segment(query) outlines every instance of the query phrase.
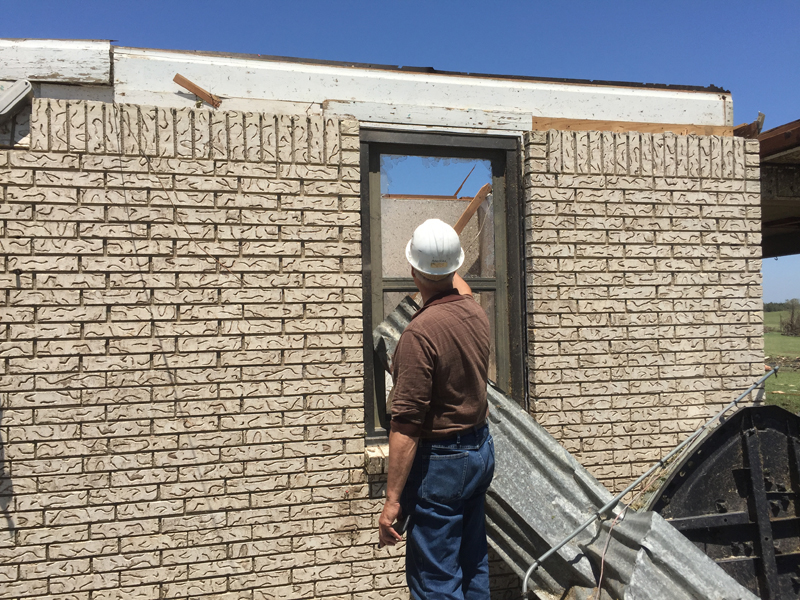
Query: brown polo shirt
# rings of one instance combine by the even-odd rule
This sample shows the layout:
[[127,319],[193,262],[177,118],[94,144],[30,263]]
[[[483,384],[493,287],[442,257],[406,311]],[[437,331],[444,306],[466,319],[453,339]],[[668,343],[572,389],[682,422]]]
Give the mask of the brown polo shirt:
[[414,317],[401,336],[393,360],[394,387],[391,411],[393,430],[424,439],[445,438],[486,421],[488,410],[486,394],[490,346],[490,326],[485,312],[471,296],[461,296],[453,289],[430,299]]

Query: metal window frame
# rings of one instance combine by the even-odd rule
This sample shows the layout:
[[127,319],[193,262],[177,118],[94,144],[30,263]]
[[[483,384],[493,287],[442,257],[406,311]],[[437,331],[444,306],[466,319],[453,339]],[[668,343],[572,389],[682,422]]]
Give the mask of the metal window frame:
[[[382,257],[372,232],[380,229],[380,211],[372,209],[376,196],[380,199],[380,154],[393,154],[472,158],[491,160],[495,199],[503,193],[505,215],[495,213],[495,217],[502,216],[506,252],[497,252],[495,258],[498,277],[490,280],[470,279],[470,284],[476,291],[496,289],[496,302],[503,304],[507,328],[498,327],[498,366],[498,371],[504,368],[510,377],[510,395],[518,399],[527,407],[525,290],[523,202],[521,191],[521,139],[517,137],[399,131],[362,128],[360,134],[362,243],[364,355],[364,406],[367,441],[381,441],[387,436],[385,417],[380,411],[378,417],[382,427],[376,427],[376,384],[375,367],[375,358],[372,344],[373,314],[382,313],[383,291],[404,291],[413,281],[409,278],[382,278]],[[376,280],[380,281],[380,294],[375,294]],[[501,179],[504,185],[495,185]]]

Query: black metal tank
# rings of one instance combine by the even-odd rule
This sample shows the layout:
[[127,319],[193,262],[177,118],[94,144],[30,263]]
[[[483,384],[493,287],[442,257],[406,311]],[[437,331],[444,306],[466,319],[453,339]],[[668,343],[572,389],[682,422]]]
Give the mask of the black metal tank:
[[648,509],[658,512],[741,584],[765,600],[800,598],[800,423],[799,417],[777,406],[757,406],[740,409],[708,436],[671,470],[669,477],[650,500]]

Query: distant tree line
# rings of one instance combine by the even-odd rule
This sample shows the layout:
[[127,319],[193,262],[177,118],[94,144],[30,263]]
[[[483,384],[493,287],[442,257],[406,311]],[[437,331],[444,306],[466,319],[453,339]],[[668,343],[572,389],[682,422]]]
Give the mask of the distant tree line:
[[782,302],[769,302],[764,304],[764,312],[775,312],[787,310],[792,310],[793,307],[797,307],[800,302],[800,300],[796,299],[793,299]]

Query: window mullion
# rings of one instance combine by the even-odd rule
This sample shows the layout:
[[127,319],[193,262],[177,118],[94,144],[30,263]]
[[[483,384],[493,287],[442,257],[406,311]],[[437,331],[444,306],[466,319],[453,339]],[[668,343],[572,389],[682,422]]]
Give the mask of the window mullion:
[[509,352],[508,297],[507,248],[505,178],[495,176],[492,183],[494,210],[494,223],[496,291],[495,299],[496,313],[496,337],[497,383],[503,389],[510,390],[511,378],[511,366]]

